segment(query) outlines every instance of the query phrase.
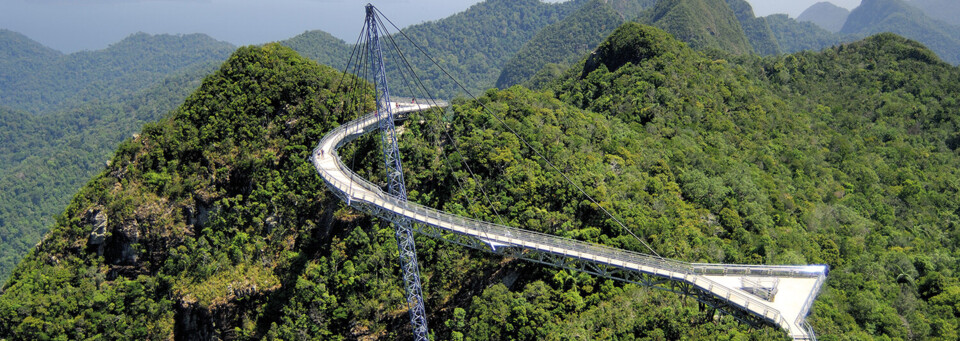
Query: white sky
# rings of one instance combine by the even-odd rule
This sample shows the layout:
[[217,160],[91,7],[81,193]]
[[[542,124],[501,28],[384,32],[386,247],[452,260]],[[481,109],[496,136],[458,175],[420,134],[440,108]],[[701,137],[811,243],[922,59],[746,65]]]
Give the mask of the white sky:
[[[65,52],[101,49],[136,32],[157,33],[203,33],[236,45],[255,44],[287,39],[308,30],[324,30],[349,42],[354,40],[362,25],[365,3],[371,2],[400,27],[442,18],[466,9],[479,0],[206,0],[0,0],[0,28],[17,31],[43,44]],[[794,17],[819,0],[748,0],[760,16],[776,13],[787,13]],[[859,4],[859,0],[829,0],[841,6],[851,8]]]

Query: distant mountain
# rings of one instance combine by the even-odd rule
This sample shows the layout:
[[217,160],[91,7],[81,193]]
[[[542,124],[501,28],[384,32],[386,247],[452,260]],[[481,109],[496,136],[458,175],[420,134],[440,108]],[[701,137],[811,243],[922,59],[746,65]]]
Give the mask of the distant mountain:
[[[506,88],[523,82],[550,64],[565,66],[574,63],[598,44],[611,32],[625,22],[637,16],[643,8],[638,1],[614,1],[592,0],[577,11],[559,22],[548,26],[541,30],[528,42],[505,65],[496,82],[497,88]],[[614,8],[617,3],[621,9],[631,3],[638,6],[632,7],[636,12],[625,12]]]
[[219,41],[202,34],[180,35],[151,35],[143,33],[134,34],[102,50],[79,52],[67,55],[62,55],[22,36],[8,31],[0,35],[0,56],[6,57],[0,65],[0,105],[34,114],[51,111],[63,110],[92,101],[101,101],[147,88],[156,82],[173,73],[206,63],[224,60],[234,48],[231,44]]
[[846,9],[825,1],[814,4],[797,17],[797,21],[814,23],[820,27],[832,32],[839,32],[846,21],[850,11]]
[[854,38],[831,32],[811,22],[803,22],[790,18],[785,14],[776,14],[765,17],[766,21],[778,42],[782,53],[793,53],[806,50],[810,50],[817,51],[829,47],[837,45],[843,42],[855,40]]
[[960,2],[953,0],[909,0],[908,3],[924,11],[929,16],[953,25],[960,25]]
[[[688,0],[671,2],[663,1],[655,7],[656,2],[647,0],[617,0],[611,1],[593,0],[562,21],[546,27],[527,43],[506,65],[498,78],[497,87],[504,89],[517,83],[536,88],[558,75],[592,49],[620,24],[633,19],[641,22],[660,26],[698,49],[714,48],[730,51],[727,47],[734,46],[733,51],[744,54],[753,53],[764,55],[774,55],[780,52],[777,40],[765,18],[756,18],[750,4],[743,0],[710,1]],[[733,32],[732,36],[716,36],[719,31]]]
[[[421,77],[428,89],[437,92],[430,95],[442,98],[450,98],[463,93],[459,86],[451,81],[433,63],[430,58],[436,61],[471,92],[477,94],[488,88],[493,87],[505,63],[543,28],[562,20],[583,6],[588,0],[574,0],[561,3],[549,3],[538,0],[488,0],[474,5],[467,10],[442,19],[411,26],[403,29],[404,34],[431,54],[429,58],[418,51],[404,36],[394,34],[394,40],[403,51],[411,65],[422,72]],[[314,60],[341,70],[345,67],[354,43],[341,41],[322,31],[311,31],[280,43]],[[414,93],[400,78],[392,79],[391,88],[397,94],[420,97],[420,93]],[[394,74],[401,63],[387,65],[387,73]]]
[[928,16],[922,11],[901,0],[864,0],[861,5],[852,11],[840,33],[864,36],[884,32],[891,32],[922,43],[938,54],[944,60],[955,65],[960,63],[960,28],[932,18]]
[[346,65],[353,47],[342,40],[326,32],[319,30],[308,31],[289,39],[280,42],[280,44],[291,48],[303,56],[311,59],[319,63],[337,68],[341,68]]
[[69,110],[39,114],[33,114],[0,107],[0,241],[0,283],[4,282],[15,265],[40,239],[77,190],[89,179],[102,170],[105,162],[118,144],[140,130],[144,124],[159,119],[178,106],[200,83],[204,76],[215,69],[216,63],[211,62],[170,75],[146,89],[122,96],[112,101],[98,101]]
[[45,46],[17,32],[3,29],[0,29],[0,88],[17,80],[36,72],[42,72],[43,67],[53,62],[62,56],[60,52]]
[[746,0],[726,0],[727,3],[735,14],[755,53],[762,55],[774,55],[781,52],[778,42],[765,18],[760,17],[756,17],[751,5]]
[[754,51],[735,13],[724,0],[677,0],[675,1],[660,1],[650,10],[644,13],[640,21],[660,28],[670,33],[680,40],[685,42],[695,49],[716,49],[725,51],[735,54],[748,54]]

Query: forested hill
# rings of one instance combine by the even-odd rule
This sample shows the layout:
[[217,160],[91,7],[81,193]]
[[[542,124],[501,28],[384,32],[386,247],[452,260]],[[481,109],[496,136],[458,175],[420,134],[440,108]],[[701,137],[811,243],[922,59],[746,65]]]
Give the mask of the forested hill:
[[745,34],[744,30],[730,6],[723,0],[679,0],[677,1],[658,1],[650,11],[646,12],[644,17],[639,21],[659,27],[671,33],[679,39],[689,44],[696,49],[705,49],[709,48],[727,51],[734,54],[748,54],[754,51]]
[[921,10],[911,6],[902,0],[864,0],[861,5],[852,11],[841,31],[846,34],[854,34],[862,36],[884,32],[892,32],[923,43],[938,54],[944,60],[955,65],[960,63],[960,26],[954,26],[927,16]]
[[[545,73],[539,78],[552,76],[551,70],[558,71],[574,63],[584,54],[590,51],[618,26],[629,20],[635,19],[646,6],[653,5],[649,0],[646,4],[641,1],[630,0],[622,1],[612,1],[592,0],[559,22],[547,26],[538,32],[504,65],[495,85],[500,88],[506,88],[526,81],[539,72]],[[615,4],[623,4],[627,11],[616,9]],[[635,6],[630,8],[627,4]]]
[[329,65],[342,71],[348,61],[355,42],[349,44],[338,38],[326,32],[319,30],[305,32],[289,39],[279,42],[280,44],[288,47],[296,51],[301,55],[311,59],[323,65]]
[[674,175],[684,198],[703,210],[699,215],[706,227],[688,229],[685,235],[670,231],[670,244],[684,250],[676,236],[688,236],[690,250],[700,250],[728,262],[826,263],[832,266],[826,289],[816,303],[810,320],[823,338],[903,338],[951,340],[957,338],[960,296],[960,206],[954,198],[960,191],[960,155],[956,154],[960,119],[960,72],[919,44],[888,33],[816,53],[808,52],[735,64],[722,60],[706,60],[674,51],[659,32],[628,23],[609,40],[553,90],[559,98],[586,109],[618,117],[634,130],[644,132],[640,145]]
[[234,48],[231,44],[217,41],[203,34],[179,35],[151,35],[143,33],[134,34],[102,50],[77,52],[67,55],[61,55],[22,36],[5,30],[0,36],[0,56],[7,56],[0,64],[0,105],[35,114],[67,109],[94,101],[112,101],[121,96],[144,89],[173,73],[202,64],[223,60]]
[[[403,28],[405,34],[430,53],[432,58],[437,61],[473,93],[478,94],[488,88],[493,87],[504,64],[526,43],[543,28],[560,21],[583,6],[589,0],[575,0],[558,3],[549,3],[538,0],[487,0],[474,5],[463,12],[441,19]],[[342,70],[346,65],[354,42],[344,42],[320,31],[314,31],[280,42],[317,61]],[[393,38],[405,52],[410,64],[423,72],[422,78],[426,86],[435,91],[432,95],[442,98],[451,98],[464,92],[438,69],[428,57],[422,54],[404,37],[398,35]],[[412,92],[400,79],[394,79],[391,85],[393,91],[408,96],[421,96]],[[397,72],[396,65],[389,65],[388,74]]]
[[[960,72],[917,43],[887,33],[824,51],[772,57],[707,58],[658,28],[628,22],[541,93],[519,87],[488,91],[477,101],[457,100],[445,115],[424,114],[403,123],[401,147],[411,200],[476,219],[498,220],[527,229],[639,251],[643,246],[607,219],[485,111],[494,111],[608,208],[663,255],[688,261],[763,264],[828,263],[833,270],[809,320],[824,339],[957,339],[960,293],[960,182]],[[332,68],[320,66],[277,44],[241,48],[170,116],[144,128],[140,135],[124,142],[106,167],[77,194],[42,243],[16,269],[0,295],[0,338],[46,338],[175,339],[196,336],[225,339],[398,339],[410,335],[390,224],[344,207],[324,186],[307,159],[313,146],[327,130],[371,108],[371,102],[334,89],[341,75]],[[750,328],[675,295],[487,254],[417,237],[429,323],[437,339],[782,339],[784,334],[773,328]],[[382,180],[375,135],[344,146],[340,157],[374,183]]]
[[857,40],[855,37],[831,32],[811,22],[803,22],[790,18],[785,14],[776,14],[765,17],[765,19],[778,42],[781,52],[786,53],[792,53],[809,50],[812,51],[817,51],[843,43]]
[[23,77],[29,73],[41,71],[43,66],[50,64],[62,56],[60,52],[45,46],[19,33],[4,29],[0,29],[0,85],[11,84],[18,78]]
[[752,48],[752,52],[759,55],[775,55],[781,52],[778,42],[765,18],[761,17],[756,17],[751,5],[745,0],[725,0],[736,16]]
[[848,9],[837,6],[830,2],[825,1],[814,4],[798,16],[795,20],[802,22],[810,22],[832,32],[840,32],[850,13]]
[[54,221],[54,217],[69,203],[73,194],[102,169],[112,152],[120,142],[139,131],[144,124],[159,119],[178,106],[199,84],[200,79],[214,70],[216,65],[208,64],[194,67],[171,75],[149,88],[109,101],[95,102],[66,110],[36,115],[0,108],[0,199],[0,283],[5,282],[14,267],[41,238]]
[[908,0],[909,4],[921,9],[929,16],[953,25],[960,25],[960,2],[952,0]]
[[530,40],[517,54],[506,63],[497,81],[497,87],[504,88],[517,84],[536,87],[561,73],[581,58],[583,54],[593,50],[614,28],[627,21],[635,21],[660,27],[678,36],[697,50],[715,49],[734,54],[750,54],[771,55],[780,53],[779,43],[766,18],[757,18],[748,2],[741,0],[712,1],[692,0],[671,1],[629,0],[605,1],[595,0],[585,5],[578,11],[562,21],[546,27]]
[[173,109],[199,84],[199,80],[229,54],[233,47],[203,35],[159,35],[135,34],[100,51],[87,51],[64,55],[15,32],[0,31],[0,105],[3,115],[0,119],[0,256],[0,283],[5,281],[15,265],[40,239],[72,196],[88,179],[99,171],[119,142],[138,131],[144,123],[154,121]]

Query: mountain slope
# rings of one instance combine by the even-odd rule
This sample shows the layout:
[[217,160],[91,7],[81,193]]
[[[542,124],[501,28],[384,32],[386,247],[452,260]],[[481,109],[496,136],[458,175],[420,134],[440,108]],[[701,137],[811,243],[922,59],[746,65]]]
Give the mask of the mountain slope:
[[0,28],[0,89],[8,87],[19,79],[26,77],[33,73],[43,72],[44,66],[52,63],[62,56],[62,53],[45,46],[19,33]]
[[908,0],[908,4],[916,7],[924,11],[929,16],[955,26],[960,25],[960,3],[950,0]]
[[599,0],[592,0],[575,12],[559,22],[545,27],[534,36],[505,64],[496,82],[497,88],[506,88],[521,83],[529,78],[549,64],[570,65],[602,41],[606,36],[622,23],[629,19],[607,2]]
[[345,67],[353,46],[348,44],[342,40],[324,31],[315,30],[305,32],[294,37],[280,42],[279,43],[296,51],[303,56],[311,59],[323,65],[327,65],[341,70]]
[[[276,258],[275,250],[263,250],[265,238],[279,241],[298,236],[297,226],[324,224],[323,215],[304,220],[289,215],[312,205],[311,216],[323,208],[320,183],[306,160],[312,144],[343,114],[337,106],[353,101],[330,92],[338,78],[335,71],[298,58],[288,49],[275,46],[242,48],[170,117],[144,128],[142,135],[124,142],[108,167],[83,188],[38,248],[19,265],[0,298],[0,337],[39,338],[53,334],[79,339],[95,336],[126,339],[171,338],[175,335],[211,335],[212,325],[195,322],[210,318],[199,314],[232,283],[233,290],[248,290],[252,285],[258,293],[275,291],[279,273],[273,274],[269,262],[291,264],[292,257]],[[231,239],[253,242],[229,254],[216,251]],[[308,186],[275,198],[272,191],[285,184]],[[234,258],[237,262],[228,270],[210,262]],[[52,309],[41,309],[41,302],[52,297],[56,296]],[[259,297],[226,291],[234,299]],[[73,272],[67,269],[79,265],[88,271]],[[251,218],[263,224],[254,228]],[[36,326],[29,321],[48,321]],[[282,178],[273,173],[283,169]]]
[[[495,84],[500,71],[511,57],[544,27],[560,21],[583,6],[589,0],[576,0],[559,3],[549,3],[536,0],[487,0],[474,5],[463,12],[438,20],[410,26],[403,29],[404,33],[431,55],[427,56],[421,53],[403,35],[395,34],[394,39],[412,66],[422,72],[421,77],[425,85],[439,98],[451,98],[464,92],[450,80],[429,58],[437,61],[472,93],[478,94]],[[281,43],[316,61],[342,70],[346,66],[354,42],[343,42],[320,30],[302,34]],[[417,97],[425,95],[414,91],[398,78],[391,80],[391,90],[397,94]],[[388,64],[388,74],[398,74],[398,64]],[[388,54],[385,58],[398,58]]]
[[[565,68],[579,60],[583,54],[591,50],[617,26],[628,20],[636,19],[642,22],[659,26],[676,35],[690,40],[684,40],[697,49],[703,49],[735,46],[731,51],[769,55],[780,53],[778,43],[765,19],[755,17],[751,6],[744,0],[710,1],[664,1],[655,8],[655,2],[630,0],[610,1],[594,0],[562,21],[544,28],[534,37],[506,64],[497,81],[497,87],[504,88],[517,84],[536,87],[559,75]],[[714,37],[718,28],[724,28],[735,35],[726,37]],[[706,32],[710,38],[704,39],[700,34]],[[701,11],[710,13],[704,16]]]
[[[279,339],[322,338],[398,339],[410,334],[401,304],[403,296],[394,256],[396,249],[392,228],[385,222],[349,210],[324,187],[308,160],[313,144],[330,128],[371,108],[371,102],[331,92],[341,77],[335,70],[313,64],[278,45],[241,48],[170,117],[145,127],[141,135],[122,144],[107,168],[79,192],[45,240],[20,264],[0,296],[0,337],[37,338],[53,335],[75,338],[173,339],[194,337]],[[656,178],[637,166],[640,154],[614,150],[608,157],[568,159],[568,150],[634,145],[639,136],[614,120],[564,104],[550,95],[519,89],[488,92],[481,101],[456,103],[450,118],[427,114],[405,123],[401,151],[407,168],[411,199],[477,218],[489,218],[489,207],[471,200],[482,185],[496,198],[507,221],[523,221],[526,228],[601,242],[599,232],[613,227],[593,208],[579,203],[555,175],[531,160],[531,151],[503,150],[500,154],[475,142],[485,134],[506,134],[502,127],[490,127],[480,102],[501,110],[528,138],[556,145],[548,156],[567,159],[575,182],[591,182],[613,160],[621,160],[623,179],[609,182],[618,192],[638,178],[665,184],[658,193],[672,205],[663,211],[634,211],[628,217],[680,218],[696,214],[681,199],[675,181]],[[777,330],[748,328],[729,318],[715,320],[671,292],[655,292],[486,254],[418,237],[429,319],[439,339],[456,339],[458,334],[481,340],[513,338],[546,339],[577,334],[586,340],[610,335],[697,339],[710,335],[776,337]],[[381,180],[375,135],[344,146],[340,155],[374,183]],[[454,154],[454,143],[474,166],[479,180],[460,192],[454,189],[463,169],[441,161]],[[633,238],[602,236],[604,243],[635,249],[641,247]],[[648,208],[656,200],[650,196],[637,196],[617,204]],[[449,125],[456,140],[437,145],[438,130]],[[526,179],[550,178],[525,187],[512,186]],[[490,143],[508,142],[512,139],[483,139]],[[524,196],[511,191],[529,191],[538,195]],[[594,134],[608,131],[609,139]],[[592,324],[607,326],[593,331]]]
[[735,13],[724,0],[680,0],[676,1],[660,1],[643,15],[639,22],[653,25],[669,32],[695,49],[715,49],[727,51],[734,54],[750,54],[753,49]]
[[727,0],[727,3],[735,14],[755,53],[761,55],[775,55],[781,52],[778,42],[765,18],[761,17],[756,17],[750,4],[744,0]]
[[4,242],[0,247],[0,282],[4,282],[17,263],[39,240],[55,220],[55,216],[70,201],[70,197],[89,179],[102,169],[104,163],[119,143],[139,130],[144,124],[159,119],[178,106],[199,84],[201,79],[216,67],[212,64],[196,66],[179,74],[171,75],[159,83],[147,89],[118,98],[115,102],[95,103],[68,110],[36,116],[25,113],[0,110],[4,114],[0,118],[0,198],[0,234]]
[[824,1],[816,3],[807,9],[796,18],[797,21],[814,23],[820,27],[832,32],[840,32],[850,13],[848,9],[837,6],[832,3]]
[[[612,34],[582,66],[575,67],[552,89],[558,98],[582,108],[615,116],[641,135],[641,154],[648,155],[647,169],[662,169],[675,175],[684,199],[705,210],[699,217],[716,228],[685,229],[692,240],[700,230],[717,235],[727,262],[769,263],[827,263],[832,267],[826,289],[815,303],[810,320],[819,335],[843,338],[953,339],[956,335],[956,310],[950,307],[958,301],[957,253],[960,248],[960,203],[950,199],[960,193],[958,148],[960,121],[960,70],[945,63],[920,44],[892,34],[881,34],[862,41],[825,50],[763,59],[747,58],[739,65],[708,59],[676,47],[661,32],[629,23]],[[685,250],[677,231],[670,231],[671,240]],[[640,235],[658,234],[655,226]]]
[[955,27],[928,17],[920,10],[911,6],[900,0],[864,0],[861,5],[852,11],[841,32],[847,34],[855,34],[863,36],[883,32],[891,32],[920,42],[928,46],[944,60],[955,65],[960,63],[960,27]]
[[[94,101],[104,101],[144,89],[172,73],[205,63],[222,60],[235,48],[228,43],[220,42],[202,34],[182,35],[152,35],[137,33],[100,51],[84,51],[45,60],[42,64],[36,64],[27,72],[23,72],[17,64],[4,63],[15,70],[0,70],[0,75],[20,73],[15,78],[0,78],[0,105],[37,114],[50,111],[63,110]],[[16,59],[13,63],[27,63]],[[24,56],[20,60],[34,58]]]
[[853,36],[830,32],[823,28],[811,22],[801,22],[789,17],[784,14],[776,14],[765,17],[766,21],[777,40],[782,52],[787,53],[794,53],[807,50],[818,51],[828,47],[836,46],[845,41],[850,41],[857,40],[852,37]]

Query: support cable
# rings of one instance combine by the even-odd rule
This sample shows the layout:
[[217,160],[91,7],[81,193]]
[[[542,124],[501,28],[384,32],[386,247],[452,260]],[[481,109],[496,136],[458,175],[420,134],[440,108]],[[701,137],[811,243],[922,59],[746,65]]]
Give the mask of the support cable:
[[493,116],[500,123],[521,141],[567,181],[571,185],[575,187],[578,191],[592,203],[603,211],[609,217],[613,220],[624,230],[640,242],[655,255],[662,258],[649,244],[638,236],[623,224],[621,220],[611,213],[590,195],[579,185],[575,183],[551,161],[542,154],[539,150],[535,148],[501,118],[480,101],[456,79],[445,70],[430,54],[425,51],[391,21],[384,16],[385,19],[402,35],[409,41],[448,77],[456,83],[458,87],[466,93],[487,112]]
[[[441,130],[454,148],[461,158],[461,163],[471,176],[492,211],[502,225],[506,225],[504,220],[490,199],[481,182],[468,164],[464,161],[465,157],[456,142],[449,133],[447,128]],[[388,35],[388,40],[393,46],[402,62],[411,73],[417,82],[418,86],[418,90],[422,90],[421,94],[425,96],[424,99],[428,100],[432,106],[439,106],[436,100],[428,93],[429,91],[413,67],[406,58],[394,39],[392,35]],[[439,124],[442,124],[442,118],[435,110],[434,112]],[[404,72],[400,72],[402,78],[405,83],[407,82]],[[461,190],[465,191],[458,178],[454,176],[460,186]],[[384,31],[387,31],[385,25],[380,21]],[[453,169],[449,163],[449,160],[445,158],[448,166]]]

